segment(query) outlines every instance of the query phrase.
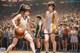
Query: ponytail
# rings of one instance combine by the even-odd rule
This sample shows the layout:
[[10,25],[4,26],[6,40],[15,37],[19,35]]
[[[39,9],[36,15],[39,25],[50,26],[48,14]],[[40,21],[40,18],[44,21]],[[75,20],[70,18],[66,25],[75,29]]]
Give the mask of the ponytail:
[[27,5],[22,4],[17,12],[12,15],[12,17],[14,17],[20,13],[22,12],[29,11],[30,11],[30,7]]
[[22,4],[19,9],[16,13],[12,13],[14,14],[10,17],[14,17],[20,13],[21,13],[22,9],[22,7],[25,5],[23,4]]

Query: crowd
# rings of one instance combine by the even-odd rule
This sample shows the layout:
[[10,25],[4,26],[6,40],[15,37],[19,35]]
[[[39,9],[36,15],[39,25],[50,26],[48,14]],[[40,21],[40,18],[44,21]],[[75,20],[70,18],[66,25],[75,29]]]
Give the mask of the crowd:
[[[80,49],[80,17],[75,15],[74,17],[71,13],[71,16],[69,12],[64,14],[59,14],[59,26],[57,30],[56,38],[57,46],[57,50],[59,51],[63,50],[64,51],[79,51]],[[11,42],[12,42],[12,39],[14,35],[13,31],[14,32],[13,28],[14,30],[14,28],[11,21],[11,17],[10,19],[5,19],[0,21],[0,47],[5,47],[6,49]],[[23,50],[30,49],[29,44],[27,44],[27,40],[26,42],[23,38],[20,38],[17,44],[16,48],[13,49],[18,49],[21,50],[19,49]],[[33,25],[32,28],[35,28],[33,24],[34,22],[34,19],[32,19],[32,25]],[[44,50],[44,46],[42,42],[42,50]],[[50,44],[50,49],[52,49],[51,45]],[[33,35],[34,41],[35,39]],[[63,16],[63,17],[60,16],[64,15]],[[66,39],[64,38],[67,37]],[[21,46],[22,45],[24,46]]]

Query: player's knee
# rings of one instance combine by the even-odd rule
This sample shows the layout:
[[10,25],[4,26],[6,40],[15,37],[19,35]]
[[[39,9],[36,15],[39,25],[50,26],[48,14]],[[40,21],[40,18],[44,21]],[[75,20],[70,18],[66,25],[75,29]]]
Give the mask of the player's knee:
[[32,43],[34,41],[31,39],[29,39],[29,42]]
[[17,45],[13,44],[12,43],[12,47],[15,47]]
[[47,43],[48,43],[48,39],[45,39],[44,42]]
[[50,42],[54,43],[57,41],[54,40]]

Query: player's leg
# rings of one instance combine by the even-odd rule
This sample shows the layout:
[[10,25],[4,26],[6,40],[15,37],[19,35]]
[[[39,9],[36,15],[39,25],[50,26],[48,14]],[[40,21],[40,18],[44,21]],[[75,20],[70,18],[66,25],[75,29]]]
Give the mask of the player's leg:
[[11,45],[7,48],[6,53],[10,53],[8,52],[11,51],[16,45],[18,41],[18,38],[13,38],[13,41]]
[[44,42],[46,53],[48,53],[49,47],[49,42],[48,44],[49,36],[50,35],[46,34],[44,36]]
[[57,52],[56,51],[56,43],[55,39],[56,33],[55,35],[54,33],[50,35],[50,37],[53,47],[53,53]]
[[40,51],[41,43],[40,42],[40,38],[36,38],[36,43],[37,51],[35,51],[39,53]]
[[34,53],[36,53],[34,43],[32,38],[30,34],[28,33],[23,37],[30,42],[30,46],[33,52]]

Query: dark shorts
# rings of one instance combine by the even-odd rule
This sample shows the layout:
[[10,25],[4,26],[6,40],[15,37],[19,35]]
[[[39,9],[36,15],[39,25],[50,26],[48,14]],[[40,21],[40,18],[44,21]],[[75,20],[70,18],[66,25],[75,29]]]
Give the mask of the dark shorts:
[[62,37],[56,36],[56,38],[55,38],[57,42],[58,42],[62,41]]
[[62,36],[62,40],[68,39],[68,35],[67,34]]

